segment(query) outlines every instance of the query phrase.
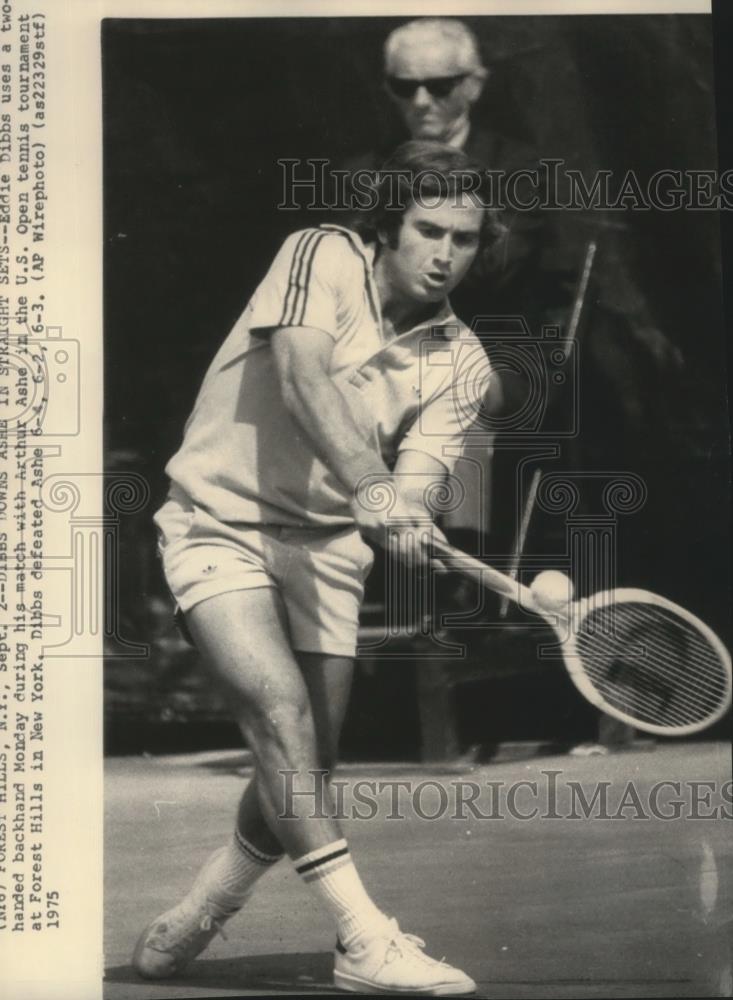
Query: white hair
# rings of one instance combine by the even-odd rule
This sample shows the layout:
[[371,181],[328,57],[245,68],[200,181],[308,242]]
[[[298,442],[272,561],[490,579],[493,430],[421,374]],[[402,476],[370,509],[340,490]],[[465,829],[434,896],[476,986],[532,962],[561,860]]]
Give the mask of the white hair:
[[462,21],[452,18],[417,18],[392,31],[386,40],[384,47],[384,64],[388,67],[402,45],[407,44],[424,42],[427,36],[455,44],[466,69],[477,69],[483,66],[477,38],[471,29]]

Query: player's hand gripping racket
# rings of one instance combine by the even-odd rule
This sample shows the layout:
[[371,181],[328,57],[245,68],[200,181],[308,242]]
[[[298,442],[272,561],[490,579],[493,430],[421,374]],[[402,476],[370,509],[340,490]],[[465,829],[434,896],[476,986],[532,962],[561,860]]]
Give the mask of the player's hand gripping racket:
[[722,717],[731,704],[731,658],[726,648],[711,629],[690,612],[658,595],[638,589],[608,590],[577,601],[553,601],[551,607],[538,601],[538,592],[436,538],[432,546],[444,567],[461,573],[546,620],[560,640],[565,665],[575,686],[585,698],[604,712],[639,729],[656,734],[672,736],[698,732]]

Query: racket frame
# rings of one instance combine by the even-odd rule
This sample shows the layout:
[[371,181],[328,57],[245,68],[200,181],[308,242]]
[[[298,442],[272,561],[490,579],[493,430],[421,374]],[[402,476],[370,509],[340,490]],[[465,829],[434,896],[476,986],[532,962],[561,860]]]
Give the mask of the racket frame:
[[[732,691],[730,654],[718,636],[698,617],[683,607],[655,593],[635,588],[621,588],[596,593],[572,604],[568,634],[563,637],[559,629],[543,615],[561,640],[564,662],[573,683],[583,696],[607,714],[640,730],[662,736],[686,736],[705,729],[720,719],[730,708]],[[701,633],[714,649],[725,669],[725,690],[719,706],[702,720],[682,725],[664,726],[641,720],[608,703],[590,679],[582,663],[582,658],[577,649],[576,639],[583,621],[588,614],[604,607],[624,603],[641,603],[662,608],[680,617]]]
[[[431,545],[445,567],[463,574],[499,595],[515,602],[519,607],[543,618],[559,638],[564,664],[572,682],[585,699],[605,713],[642,731],[665,736],[685,736],[704,730],[724,716],[731,704],[732,688],[731,657],[725,646],[712,629],[690,611],[659,595],[637,588],[622,588],[599,592],[568,604],[567,608],[550,611],[538,605],[528,587],[491,566],[435,538]],[[702,720],[677,726],[664,726],[647,722],[624,712],[606,701],[586,672],[575,641],[579,628],[587,614],[609,605],[630,602],[639,602],[656,606],[678,615],[701,633],[714,649],[724,667],[726,689],[718,707]]]

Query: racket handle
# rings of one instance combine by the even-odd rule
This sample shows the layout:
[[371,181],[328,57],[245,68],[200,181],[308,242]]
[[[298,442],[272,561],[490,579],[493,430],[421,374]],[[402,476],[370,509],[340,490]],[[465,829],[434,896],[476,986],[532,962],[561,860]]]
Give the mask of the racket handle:
[[433,539],[432,548],[441,561],[451,569],[456,571],[484,586],[501,596],[513,601],[521,607],[536,614],[541,614],[535,603],[530,589],[518,581],[473,557],[444,542]]

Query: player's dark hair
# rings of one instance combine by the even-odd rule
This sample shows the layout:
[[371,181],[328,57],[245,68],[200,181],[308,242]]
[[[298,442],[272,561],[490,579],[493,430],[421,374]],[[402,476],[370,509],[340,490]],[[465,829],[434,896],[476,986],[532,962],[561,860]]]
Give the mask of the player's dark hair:
[[396,247],[403,216],[412,204],[436,204],[440,199],[459,197],[464,193],[469,194],[485,209],[481,235],[481,247],[494,244],[505,236],[506,230],[500,221],[498,211],[491,206],[485,167],[458,148],[437,142],[422,140],[410,140],[400,145],[383,164],[374,179],[373,194],[369,208],[355,215],[350,224],[367,242],[378,241],[378,234],[384,234],[389,247]]

